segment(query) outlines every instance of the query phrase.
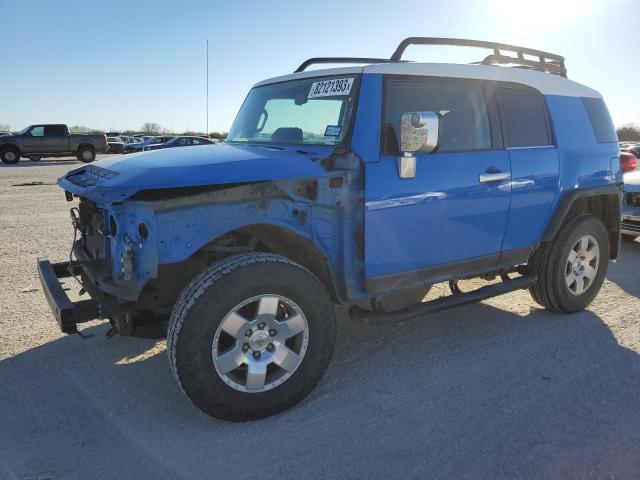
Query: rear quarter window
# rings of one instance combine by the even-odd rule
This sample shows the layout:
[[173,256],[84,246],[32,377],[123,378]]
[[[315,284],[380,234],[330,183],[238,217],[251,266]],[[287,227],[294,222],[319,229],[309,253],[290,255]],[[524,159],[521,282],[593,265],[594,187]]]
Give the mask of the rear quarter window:
[[618,141],[616,130],[604,101],[600,98],[591,98],[583,97],[582,101],[585,107],[593,129],[596,140],[599,143],[617,143]]
[[552,141],[546,108],[543,97],[539,92],[521,88],[501,87],[498,93],[498,99],[503,127],[506,134],[507,146],[512,147],[524,147],[547,146],[552,145]]

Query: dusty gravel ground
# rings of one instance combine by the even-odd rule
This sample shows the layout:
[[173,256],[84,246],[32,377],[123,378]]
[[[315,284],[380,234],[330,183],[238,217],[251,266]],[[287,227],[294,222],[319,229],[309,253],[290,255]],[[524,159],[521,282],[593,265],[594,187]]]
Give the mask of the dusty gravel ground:
[[[58,261],[67,258],[70,243],[69,206],[54,180],[79,164],[74,161],[46,160],[36,164],[26,161],[16,166],[0,165],[0,479],[210,478],[367,478],[528,479],[640,478],[640,243],[624,244],[620,261],[611,265],[603,290],[589,311],[569,316],[550,314],[538,308],[524,291],[396,327],[369,327],[341,319],[334,359],[324,379],[308,398],[289,412],[258,422],[235,424],[214,420],[196,410],[179,391],[168,368],[164,342],[120,337],[107,340],[105,323],[93,322],[82,327],[87,339],[59,334],[39,286],[34,260],[41,254]],[[14,186],[35,181],[40,185]]]

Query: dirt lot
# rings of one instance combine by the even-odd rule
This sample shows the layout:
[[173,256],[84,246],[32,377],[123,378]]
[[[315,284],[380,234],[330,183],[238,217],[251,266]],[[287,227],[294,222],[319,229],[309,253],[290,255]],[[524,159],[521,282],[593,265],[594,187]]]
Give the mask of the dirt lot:
[[342,319],[334,359],[323,381],[307,399],[289,412],[258,422],[235,424],[214,420],[197,411],[178,390],[167,365],[164,342],[120,337],[106,339],[107,326],[97,321],[81,329],[90,339],[59,334],[40,289],[35,266],[37,255],[60,261],[67,258],[71,240],[68,205],[54,180],[79,163],[72,161],[43,161],[37,164],[25,161],[16,166],[0,165],[0,479],[204,478],[350,478],[375,477],[475,479],[522,478],[640,478],[640,243],[624,244],[621,259],[611,266],[603,291],[588,312],[569,316],[552,315],[538,308],[524,291],[396,327],[369,327]]

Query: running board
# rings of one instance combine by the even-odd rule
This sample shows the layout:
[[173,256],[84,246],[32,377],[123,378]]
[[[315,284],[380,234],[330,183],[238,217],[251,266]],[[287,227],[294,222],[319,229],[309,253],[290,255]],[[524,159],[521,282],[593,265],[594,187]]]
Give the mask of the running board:
[[473,303],[521,289],[526,289],[534,285],[537,280],[536,276],[528,274],[512,279],[503,281],[499,283],[485,286],[471,292],[453,294],[445,297],[418,304],[412,305],[401,310],[390,312],[369,311],[356,306],[351,307],[349,313],[352,319],[359,320],[367,323],[384,325],[401,323],[425,315]]

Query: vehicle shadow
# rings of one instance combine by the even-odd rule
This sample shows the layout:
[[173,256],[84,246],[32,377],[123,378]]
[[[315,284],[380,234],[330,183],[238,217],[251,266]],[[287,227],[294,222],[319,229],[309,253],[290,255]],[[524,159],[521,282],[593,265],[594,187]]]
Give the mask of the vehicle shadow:
[[118,337],[106,339],[107,325],[93,326],[82,331],[92,338],[64,337],[0,362],[2,427],[0,434],[0,467],[17,479],[47,474],[68,478],[202,478],[219,478],[274,477],[351,478],[355,477],[452,478],[630,478],[640,472],[640,359],[637,353],[620,345],[606,324],[590,311],[564,317],[536,309],[521,315],[480,303],[402,325],[373,327],[341,318],[334,358],[324,379],[308,398],[288,412],[257,422],[234,424],[211,419],[193,407],[178,389],[168,366],[163,341]]
[[640,240],[633,241],[623,241],[621,244],[621,249],[619,257],[615,263],[611,262],[608,268],[607,279],[614,283],[627,292],[636,297],[640,297],[640,273],[637,269],[637,265],[640,264]]
[[10,164],[0,163],[0,168],[30,168],[46,166],[59,165],[68,165],[81,164],[83,163],[75,159],[66,159],[62,160],[53,158],[51,159],[44,159],[37,161],[31,161],[23,159],[19,162],[15,164]]

